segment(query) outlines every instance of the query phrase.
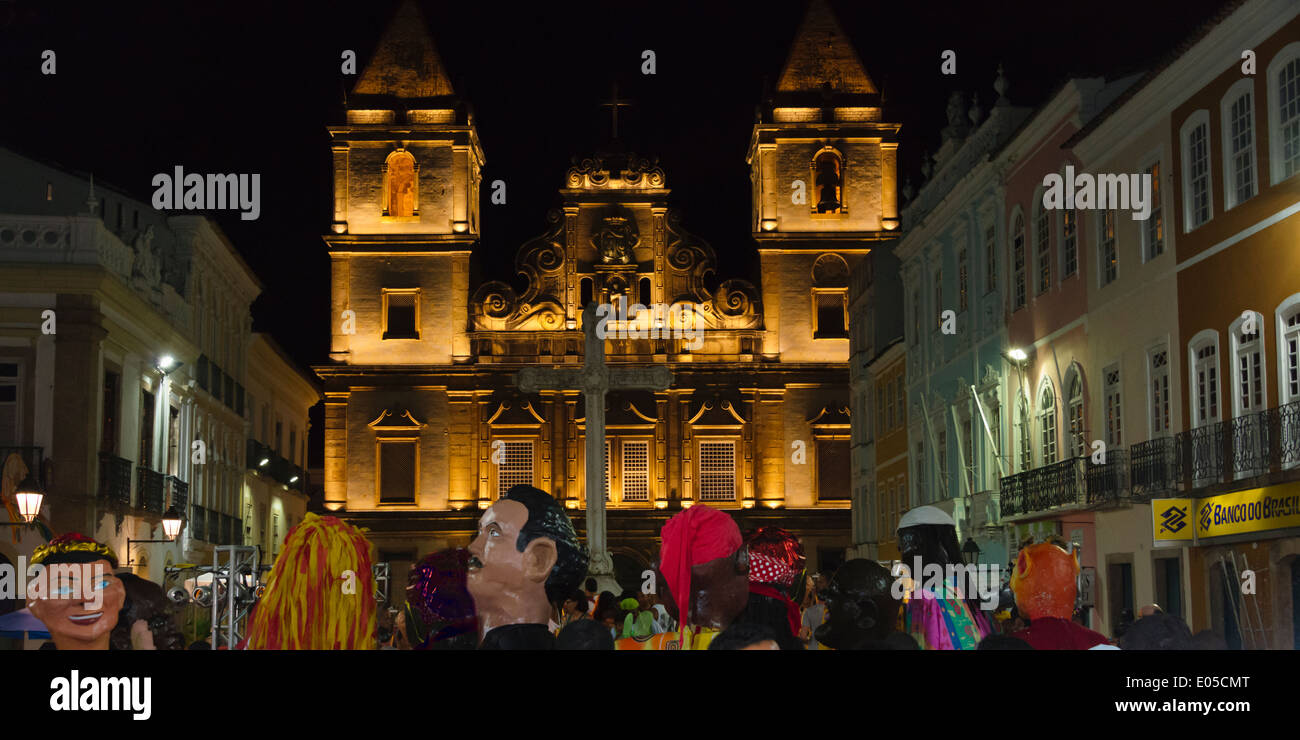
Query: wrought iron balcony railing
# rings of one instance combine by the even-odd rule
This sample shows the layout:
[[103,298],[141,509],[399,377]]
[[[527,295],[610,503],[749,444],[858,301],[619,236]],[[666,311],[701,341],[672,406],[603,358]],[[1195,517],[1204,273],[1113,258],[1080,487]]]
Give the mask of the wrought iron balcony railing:
[[1131,494],[1133,499],[1143,501],[1175,491],[1180,484],[1179,466],[1175,451],[1175,439],[1171,437],[1162,437],[1133,445],[1129,451]]
[[1127,501],[1130,497],[1130,467],[1128,452],[1121,448],[1107,450],[1105,454],[1105,463],[1093,464],[1090,458],[1085,458],[1087,503],[1091,505],[1117,504]]
[[131,480],[133,463],[129,460],[117,457],[109,453],[101,452],[99,456],[99,486],[98,495],[101,500],[130,507],[131,503]]
[[151,514],[160,515],[164,512],[165,502],[165,482],[166,478],[163,474],[141,466],[138,471],[137,482],[138,502],[141,510]]
[[186,512],[188,503],[188,483],[181,480],[174,476],[167,476],[166,481],[169,496],[167,506],[175,507],[177,511],[182,513]]
[[189,530],[192,539],[199,541],[207,541],[207,510],[200,506],[195,505],[191,509],[189,516]]
[[1001,479],[1000,494],[1001,511],[1004,517],[1023,515],[1065,506],[1081,506],[1087,503],[1086,488],[1086,467],[1089,458],[1080,457],[1068,459]]

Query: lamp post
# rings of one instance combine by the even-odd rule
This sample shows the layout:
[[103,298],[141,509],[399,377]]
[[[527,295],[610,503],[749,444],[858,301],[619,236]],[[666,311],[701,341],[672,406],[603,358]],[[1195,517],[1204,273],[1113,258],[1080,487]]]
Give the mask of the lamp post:
[[127,539],[127,550],[128,558],[125,564],[129,566],[132,562],[132,553],[131,548],[132,544],[165,543],[173,542],[180,533],[184,523],[182,516],[172,505],[163,515],[162,523],[166,539],[149,539],[143,540]]
[[[1027,437],[1029,428],[1029,406],[1031,400],[1026,391],[1026,386],[1024,376],[1024,368],[1028,360],[1028,355],[1025,350],[1019,347],[1011,347],[1003,353],[1003,357],[1017,369],[1019,382],[1017,404],[1020,408],[1021,435],[1020,444],[1022,460],[1026,457],[1025,453],[1029,448],[1029,441]],[[1020,403],[1023,396],[1024,403]]]
[[978,565],[981,550],[972,537],[969,536],[962,548],[963,555],[968,565]]
[[44,495],[39,483],[29,472],[18,486],[15,492],[15,497],[22,520],[18,522],[5,522],[0,525],[21,527],[29,525],[35,520],[42,507]]

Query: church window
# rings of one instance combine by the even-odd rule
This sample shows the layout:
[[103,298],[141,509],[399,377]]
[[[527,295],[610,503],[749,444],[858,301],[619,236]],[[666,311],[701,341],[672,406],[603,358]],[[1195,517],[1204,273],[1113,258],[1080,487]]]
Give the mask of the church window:
[[583,309],[589,303],[593,300],[593,283],[590,277],[580,279],[580,291],[579,310]]
[[850,477],[850,440],[848,434],[820,437],[816,442],[817,488],[817,497],[819,501],[847,501],[851,499],[849,485]]
[[383,296],[383,310],[384,316],[383,339],[419,339],[418,314],[419,294],[418,290],[395,290],[385,289]]
[[649,277],[644,277],[639,280],[639,303],[644,306],[650,306],[653,302],[651,285],[651,281]]
[[381,439],[378,444],[379,496],[379,504],[415,503],[416,477],[418,454],[415,440],[403,439]]
[[417,168],[414,157],[410,153],[403,150],[398,150],[389,155],[385,163],[384,182],[384,204],[383,215],[393,217],[409,217],[418,216],[418,205],[417,201],[418,191]]
[[621,472],[622,502],[642,502],[649,501],[649,440],[623,440],[622,445],[622,467]]
[[838,214],[844,211],[842,202],[843,184],[843,159],[835,150],[827,149],[819,153],[814,160],[812,168],[813,188],[813,212],[821,214]]
[[843,290],[825,290],[819,289],[814,292],[815,309],[814,338],[842,338],[847,336],[847,292]]
[[516,485],[533,485],[533,442],[529,440],[501,440],[500,455],[497,465],[498,480],[497,491],[499,497]]
[[734,501],[736,497],[735,464],[735,442],[731,440],[700,441],[699,453],[700,481],[700,501]]

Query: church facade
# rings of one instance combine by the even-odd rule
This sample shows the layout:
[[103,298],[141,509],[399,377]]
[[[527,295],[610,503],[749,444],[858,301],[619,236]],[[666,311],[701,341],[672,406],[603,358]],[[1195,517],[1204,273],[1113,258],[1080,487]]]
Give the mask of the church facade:
[[[895,166],[898,125],[882,122],[879,94],[828,8],[815,1],[801,26],[778,84],[754,126],[748,157],[753,188],[752,236],[758,243],[761,285],[730,277],[744,266],[727,264],[706,241],[686,231],[670,199],[669,176],[655,160],[620,151],[595,153],[556,176],[562,206],[540,218],[541,234],[520,246],[514,264],[528,286],[521,291],[499,281],[471,284],[470,262],[480,236],[480,170],[486,158],[471,114],[456,96],[415,3],[402,5],[349,96],[344,125],[330,127],[334,168],[334,220],[325,240],[332,265],[331,362],[315,369],[325,383],[325,507],[367,529],[395,574],[430,551],[469,543],[481,511],[517,482],[537,486],[564,502],[581,534],[585,529],[585,466],[604,464],[609,546],[620,582],[634,586],[657,555],[660,528],[680,508],[701,503],[730,511],[744,530],[767,524],[788,528],[803,538],[811,569],[835,567],[850,544],[848,279],[851,269],[874,247],[897,235]],[[521,393],[513,375],[525,368],[583,366],[582,312],[590,301],[607,310],[605,360],[610,368],[668,367],[675,379],[664,391],[611,391],[606,397],[605,461],[585,460],[585,404],[580,388]]]

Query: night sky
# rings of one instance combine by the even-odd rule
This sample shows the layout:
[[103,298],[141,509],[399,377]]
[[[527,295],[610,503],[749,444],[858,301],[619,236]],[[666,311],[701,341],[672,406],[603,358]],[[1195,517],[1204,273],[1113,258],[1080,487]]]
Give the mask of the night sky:
[[[101,178],[148,203],[152,176],[181,164],[189,172],[261,173],[262,207],[258,221],[242,222],[234,210],[213,214],[267,288],[253,306],[254,330],[270,332],[304,366],[327,360],[329,265],[322,239],[331,219],[331,171],[326,126],[343,123],[342,94],[356,79],[340,74],[341,51],[355,49],[362,70],[397,2],[274,1],[62,3],[37,0],[0,0],[0,145]],[[756,252],[748,231],[750,186],[744,156],[765,80],[774,85],[804,9],[803,0],[772,2],[448,2],[425,0],[420,5],[457,92],[473,105],[486,158],[481,242],[476,253],[481,279],[507,279],[517,246],[542,230],[572,156],[592,154],[608,140],[610,115],[600,107],[614,83],[637,104],[619,117],[622,136],[637,153],[659,157],[686,228],[708,240],[719,253],[721,277],[754,277]],[[885,98],[885,120],[901,122],[900,170],[918,184],[920,152],[937,150],[948,95],[955,89],[978,92],[984,110],[992,104],[996,64],[1004,63],[1012,103],[1037,106],[1069,76],[1116,77],[1147,68],[1223,5],[1213,0],[954,3],[832,0],[831,5]],[[488,182],[505,180],[508,203],[490,205]],[[939,74],[942,50],[957,51],[957,76]],[[57,75],[40,75],[41,50],[57,53]],[[641,52],[656,51],[657,75],[641,75]]]

